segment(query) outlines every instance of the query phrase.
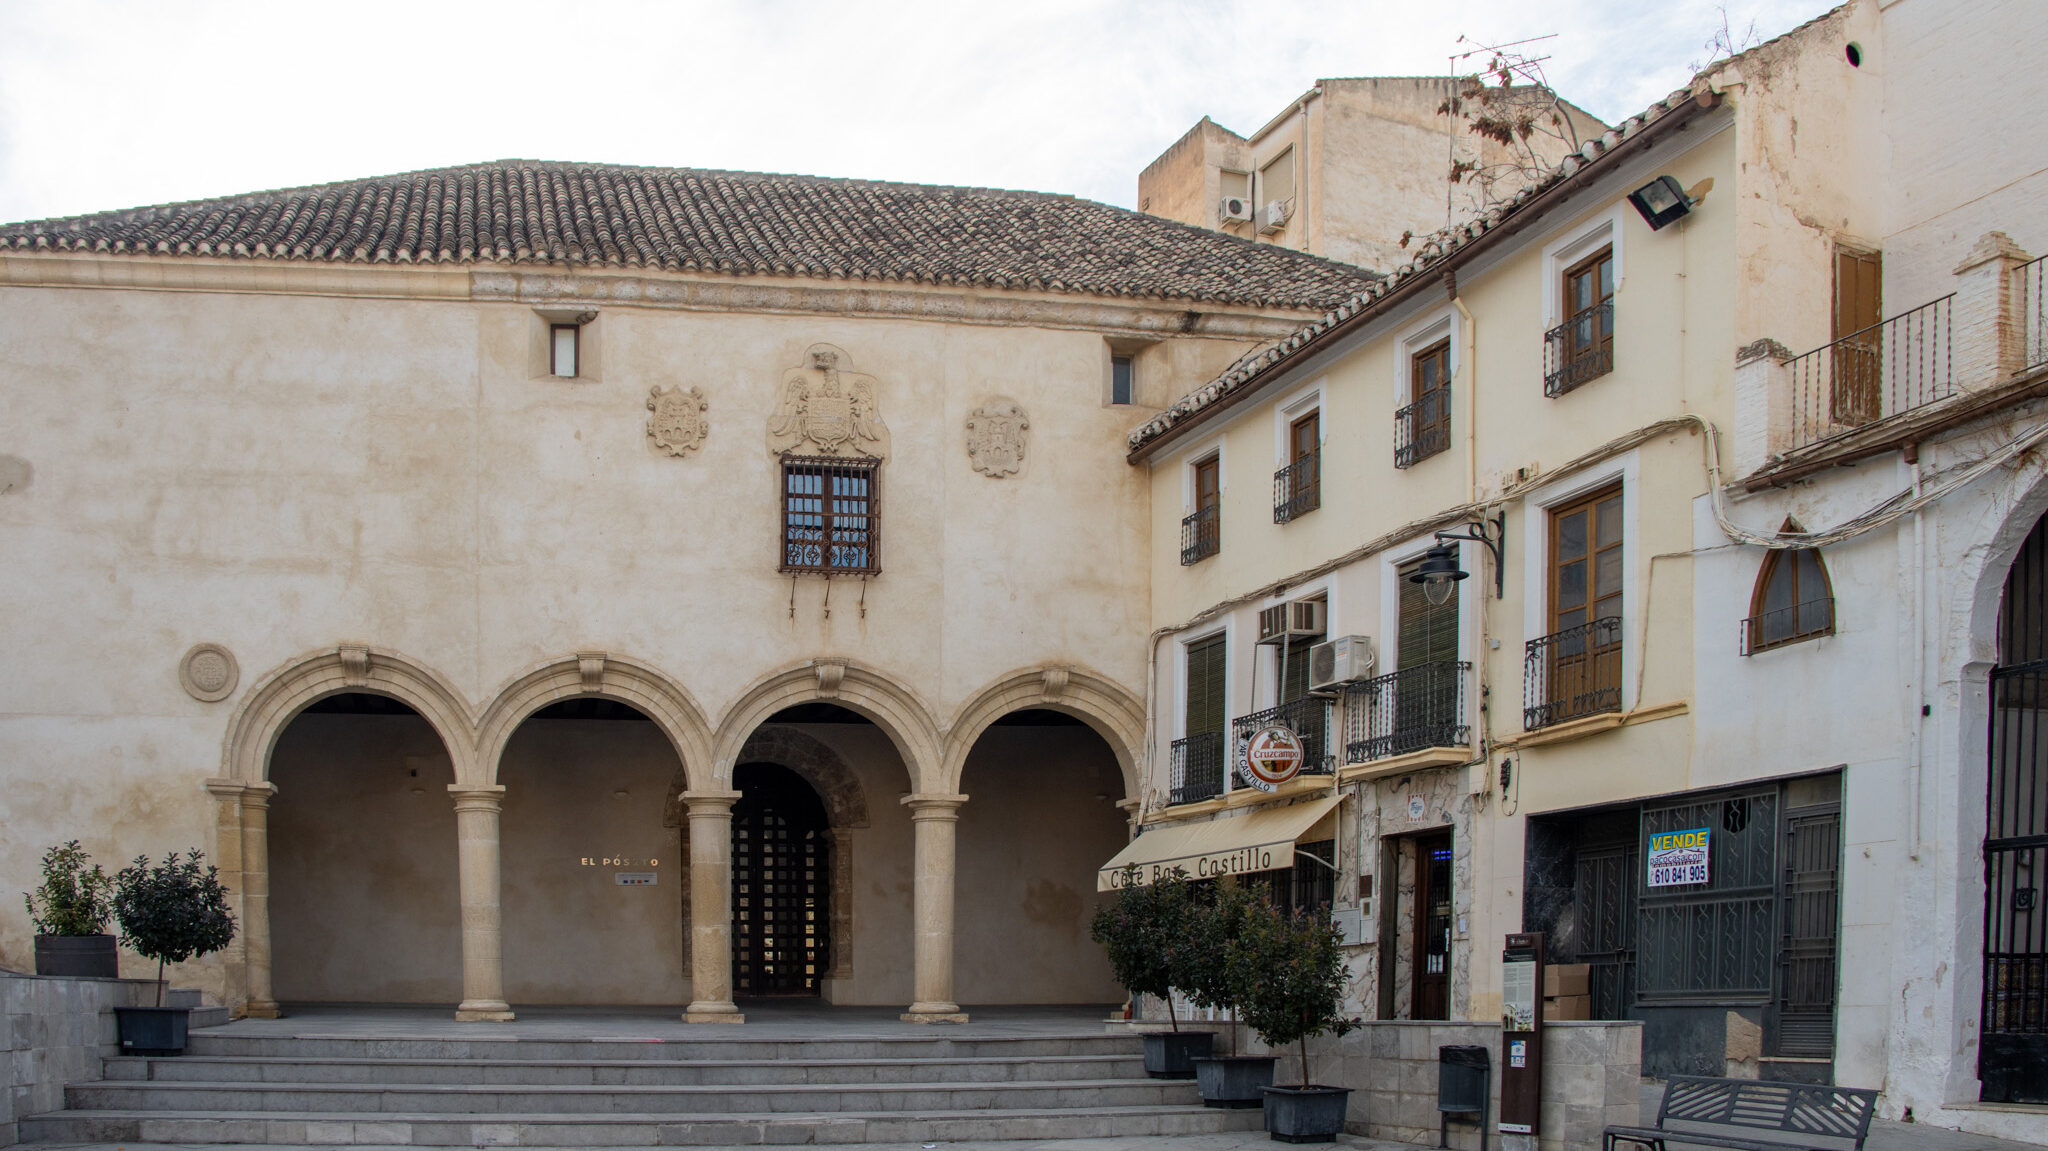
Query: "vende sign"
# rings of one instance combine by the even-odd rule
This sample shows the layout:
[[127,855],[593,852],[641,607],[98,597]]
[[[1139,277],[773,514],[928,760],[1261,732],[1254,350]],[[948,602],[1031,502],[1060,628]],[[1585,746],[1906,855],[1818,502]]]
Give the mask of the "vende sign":
[[1253,787],[1270,793],[1277,791],[1279,785],[1297,776],[1304,765],[1305,753],[1300,737],[1288,727],[1276,725],[1262,728],[1252,734],[1244,745],[1242,768]]
[[1705,884],[1710,881],[1710,828],[1697,828],[1680,831],[1654,834],[1648,838],[1646,858],[1648,870],[1647,883],[1649,887],[1683,886]]

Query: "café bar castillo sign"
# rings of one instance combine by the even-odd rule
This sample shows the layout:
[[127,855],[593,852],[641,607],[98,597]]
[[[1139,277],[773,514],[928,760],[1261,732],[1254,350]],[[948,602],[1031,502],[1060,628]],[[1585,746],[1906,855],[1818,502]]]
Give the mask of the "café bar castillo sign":
[[1305,751],[1300,737],[1287,726],[1271,725],[1254,731],[1243,743],[1239,763],[1245,778],[1254,788],[1271,793],[1300,773],[1305,759]]

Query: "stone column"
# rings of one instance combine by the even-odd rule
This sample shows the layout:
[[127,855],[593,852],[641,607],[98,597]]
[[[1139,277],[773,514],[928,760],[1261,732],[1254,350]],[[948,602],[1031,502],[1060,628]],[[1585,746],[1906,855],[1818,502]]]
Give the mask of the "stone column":
[[910,807],[914,824],[914,1001],[900,1017],[903,1021],[921,1023],[963,1023],[969,1020],[953,1000],[955,835],[959,808],[969,798],[963,794],[912,794],[900,800]]
[[504,998],[502,972],[502,921],[500,865],[500,812],[504,786],[453,784],[449,786],[457,817],[459,884],[462,928],[463,998],[454,1016],[460,1021],[510,1021],[515,1017]]
[[272,958],[268,897],[269,891],[267,834],[267,814],[275,786],[267,782],[245,786],[240,802],[241,858],[244,915],[243,932],[249,994],[244,1014],[259,1018],[278,1018],[282,1013],[272,990]]
[[1954,270],[1956,289],[1952,305],[1952,366],[1958,390],[1976,390],[2004,383],[2025,367],[2025,322],[2015,301],[2014,271],[2029,258],[2003,231],[1991,231],[1980,237]]
[[692,1000],[682,1018],[691,1023],[744,1023],[744,1018],[731,998],[731,808],[741,796],[737,791],[684,791],[683,798],[688,807],[690,864]]

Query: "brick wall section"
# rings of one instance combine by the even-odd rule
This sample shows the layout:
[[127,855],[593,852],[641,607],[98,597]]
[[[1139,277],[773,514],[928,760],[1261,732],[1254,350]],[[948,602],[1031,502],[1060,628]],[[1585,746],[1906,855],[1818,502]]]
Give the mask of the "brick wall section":
[[4,1093],[0,1093],[0,1148],[16,1144],[21,1117],[62,1109],[65,1084],[102,1079],[104,1056],[116,1053],[117,1043],[113,1006],[145,1006],[154,1002],[154,981],[31,976],[0,971],[0,1076],[4,1076]]

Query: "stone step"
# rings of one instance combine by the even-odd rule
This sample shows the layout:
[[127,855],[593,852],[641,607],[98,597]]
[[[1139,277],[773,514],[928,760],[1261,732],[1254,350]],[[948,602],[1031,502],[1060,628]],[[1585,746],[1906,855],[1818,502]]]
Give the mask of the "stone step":
[[527,1059],[464,1060],[460,1059],[402,1060],[187,1055],[178,1058],[112,1057],[105,1060],[105,1079],[112,1081],[311,1084],[360,1083],[437,1085],[456,1084],[526,1084],[572,1086],[730,1085],[1052,1081],[1075,1079],[1143,1079],[1142,1057],[1137,1053],[1046,1057],[1023,1059],[969,1058],[679,1060],[633,1059],[546,1062]]
[[224,1111],[282,1113],[320,1112],[489,1115],[509,1119],[531,1114],[656,1114],[673,1116],[738,1112],[754,1114],[1072,1109],[1199,1105],[1199,1095],[1190,1080],[1102,1079],[1043,1082],[603,1086],[568,1086],[528,1084],[254,1083],[106,1081],[70,1085],[64,1093],[68,1110],[174,1113]]
[[1261,1124],[1260,1112],[1207,1109],[1197,1105],[787,1114],[733,1113],[681,1116],[658,1114],[530,1114],[508,1117],[445,1114],[277,1113],[230,1111],[174,1113],[116,1110],[67,1111],[21,1119],[20,1136],[23,1142],[336,1145],[567,1148],[670,1146],[746,1146],[801,1143],[912,1143],[1201,1135],[1256,1130]]
[[579,1062],[637,1059],[676,1060],[780,1060],[952,1058],[1034,1059],[1044,1057],[1142,1053],[1142,1039],[1132,1035],[1081,1034],[1061,1036],[847,1036],[764,1038],[743,1035],[663,1040],[629,1036],[566,1039],[510,1036],[448,1038],[306,1034],[270,1036],[214,1032],[190,1036],[187,1055],[263,1058],[341,1058],[409,1060],[462,1059]]
[[165,1006],[189,1008],[188,1029],[194,1029],[222,1026],[230,1021],[230,1010],[226,1006],[205,1004],[201,990],[188,988],[169,988],[165,995]]

